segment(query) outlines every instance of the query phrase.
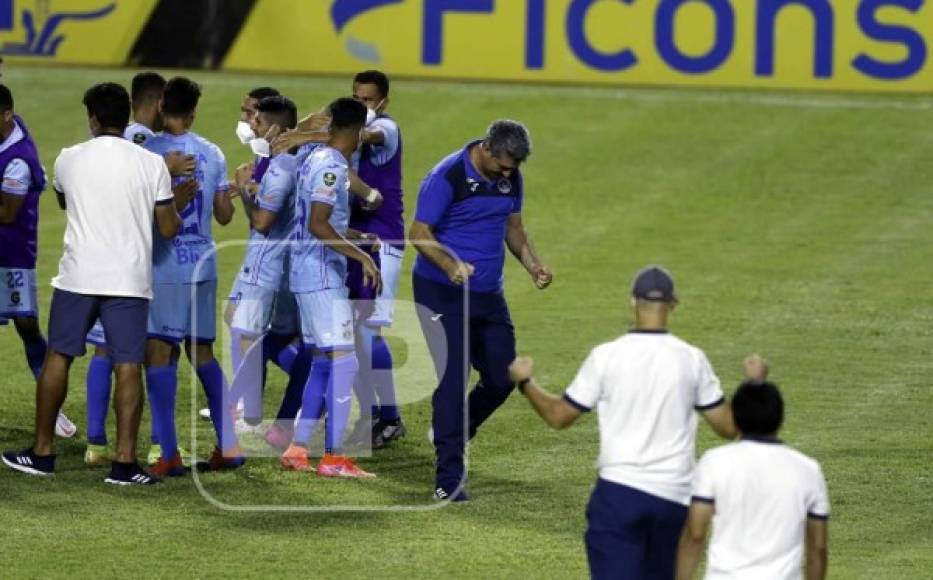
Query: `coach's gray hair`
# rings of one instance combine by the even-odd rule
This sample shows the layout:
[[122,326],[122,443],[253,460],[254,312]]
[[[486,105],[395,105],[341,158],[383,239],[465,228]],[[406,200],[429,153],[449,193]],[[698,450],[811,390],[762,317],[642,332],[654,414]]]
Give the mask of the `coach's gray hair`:
[[511,120],[497,120],[491,124],[487,131],[485,142],[491,154],[496,158],[505,152],[517,162],[524,162],[531,154],[532,146],[529,133],[524,124]]

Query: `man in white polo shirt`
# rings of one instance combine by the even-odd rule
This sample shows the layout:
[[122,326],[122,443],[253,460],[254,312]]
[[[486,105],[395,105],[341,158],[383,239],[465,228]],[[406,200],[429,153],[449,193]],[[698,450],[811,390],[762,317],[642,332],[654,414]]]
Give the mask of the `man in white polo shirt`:
[[662,267],[650,266],[637,273],[632,289],[635,327],[622,337],[593,349],[562,398],[544,391],[533,381],[533,360],[521,356],[511,365],[510,375],[541,417],[554,429],[564,429],[593,408],[597,408],[600,434],[599,477],[587,510],[588,527],[585,539],[592,578],[672,579],[678,539],[687,515],[695,457],[695,443],[698,411],[721,437],[732,438],[736,434],[729,405],[725,402],[720,383],[703,351],[668,333],[667,318],[677,303],[672,276]]
[[[827,567],[827,522],[829,515],[829,503],[826,483],[817,461],[781,443],[776,437],[783,420],[783,400],[775,384],[763,381],[768,371],[760,360],[752,358],[746,364],[749,379],[739,387],[732,399],[734,418],[742,440],[710,450],[704,454],[697,467],[688,519],[679,545],[677,580],[687,580],[693,577],[701,556],[710,522],[714,525],[709,551],[705,579],[796,580],[803,578],[804,561],[807,580],[823,580]],[[764,368],[761,373],[748,372],[749,364]]]
[[50,312],[48,353],[37,385],[36,433],[34,446],[22,452],[5,451],[1,459],[11,469],[32,475],[46,476],[54,474],[53,435],[56,417],[67,393],[68,372],[75,356],[85,355],[85,336],[97,318],[101,319],[108,341],[117,379],[115,398],[118,443],[112,469],[105,482],[122,485],[146,485],[158,482],[139,467],[135,458],[142,399],[141,366],[144,358],[149,299],[152,295],[152,258],[153,224],[163,237],[174,237],[182,223],[175,204],[185,205],[193,193],[192,187],[177,188],[174,202],[169,173],[163,159],[122,138],[130,116],[130,99],[124,87],[109,82],[91,87],[84,95],[92,140],[63,150],[56,161],[54,187],[68,218],[58,276],[51,281],[54,288]]

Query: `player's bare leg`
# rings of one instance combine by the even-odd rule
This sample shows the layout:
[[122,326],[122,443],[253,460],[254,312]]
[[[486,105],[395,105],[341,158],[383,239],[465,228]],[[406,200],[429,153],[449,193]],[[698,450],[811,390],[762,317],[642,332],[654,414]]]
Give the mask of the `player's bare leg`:
[[73,358],[49,349],[46,356],[45,362],[37,383],[36,400],[36,427],[34,451],[36,455],[44,456],[52,454],[56,420],[60,409],[67,395],[68,383],[68,375]]
[[141,364],[117,364],[114,368],[116,383],[113,405],[117,421],[116,429],[117,441],[115,457],[116,461],[123,463],[136,463],[136,446],[142,411],[143,392],[141,376]]

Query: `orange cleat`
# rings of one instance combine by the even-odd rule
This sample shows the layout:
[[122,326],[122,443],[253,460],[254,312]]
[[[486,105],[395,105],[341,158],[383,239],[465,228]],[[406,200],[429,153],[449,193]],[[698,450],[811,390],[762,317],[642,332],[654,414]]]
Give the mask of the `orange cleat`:
[[311,465],[307,455],[307,448],[296,445],[290,445],[280,458],[280,465],[285,469],[291,471],[311,472],[315,471],[314,467]]
[[209,459],[205,462],[198,462],[197,467],[199,471],[224,471],[233,470],[243,466],[246,462],[241,449],[237,446],[233,448],[223,452],[217,447],[215,447]]
[[353,460],[347,457],[339,455],[326,454],[318,466],[317,470],[320,475],[327,477],[356,478],[376,478],[375,474],[366,471],[357,466]]
[[157,478],[176,477],[185,475],[186,469],[183,464],[181,455],[177,454],[170,461],[161,456],[156,463],[148,468],[149,473]]

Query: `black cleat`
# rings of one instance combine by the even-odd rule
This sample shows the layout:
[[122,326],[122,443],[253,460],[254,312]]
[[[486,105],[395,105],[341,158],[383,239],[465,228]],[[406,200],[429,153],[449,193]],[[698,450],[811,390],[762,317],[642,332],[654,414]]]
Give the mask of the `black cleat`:
[[2,457],[3,463],[13,470],[30,475],[35,476],[45,477],[54,475],[54,471],[55,455],[41,456],[35,455],[32,448],[30,448],[20,452],[8,451],[3,452]]
[[136,485],[143,486],[155,485],[161,483],[162,480],[151,475],[140,467],[137,463],[121,463],[114,461],[110,473],[104,480],[105,483],[114,485],[125,486],[132,486]]
[[377,449],[386,448],[391,442],[406,436],[407,430],[400,417],[396,420],[387,422],[380,420],[373,426],[372,443],[372,448]]

